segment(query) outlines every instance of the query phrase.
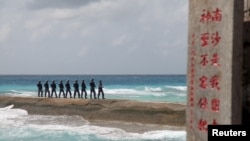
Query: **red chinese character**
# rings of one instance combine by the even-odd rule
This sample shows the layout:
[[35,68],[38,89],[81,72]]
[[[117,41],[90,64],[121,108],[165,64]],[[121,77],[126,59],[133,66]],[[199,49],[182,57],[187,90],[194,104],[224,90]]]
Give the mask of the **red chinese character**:
[[207,131],[207,126],[208,124],[206,120],[201,119],[200,118],[198,127],[200,131],[205,131],[203,130]]
[[191,67],[194,67],[194,64],[193,63],[195,59],[193,56],[191,59],[192,65],[191,63]]
[[191,108],[190,113],[190,121],[189,119],[190,123],[190,128],[193,128],[193,110]]
[[197,55],[196,54],[194,49],[192,49],[191,54],[193,56]]
[[211,60],[209,61],[211,61],[211,65],[216,66],[216,67],[220,66],[219,61],[219,57],[217,53],[214,53]]
[[[194,76],[194,68],[193,68],[189,71],[191,71],[191,78],[195,77]],[[193,84],[192,82],[191,84]]]
[[193,107],[194,107],[194,93],[192,92],[190,92],[190,97],[189,98],[190,102],[190,106]]
[[217,119],[213,119],[213,121],[212,125],[217,125],[219,123],[215,120]]
[[190,129],[194,128],[193,127],[193,119],[190,119]]
[[214,99],[216,98],[212,99],[211,103],[211,107],[212,111],[217,112],[219,112],[220,104],[220,100],[218,99]]
[[200,38],[202,42],[201,46],[204,47],[208,45],[209,37],[209,33],[203,33],[202,35],[201,33],[201,38]]
[[[192,98],[190,99],[191,103],[190,101],[190,107],[194,107],[194,101],[193,103],[194,99]],[[192,101],[191,102],[191,100],[192,100]]]
[[190,91],[194,91],[194,86],[191,86],[190,89]]
[[213,45],[214,48],[220,41],[221,37],[220,37],[218,32],[216,32],[212,34],[211,39],[212,41],[211,42]]
[[191,86],[192,85],[194,85],[194,80],[192,78],[190,81]]
[[[191,75],[192,79],[195,77],[194,69],[193,67]],[[192,84],[193,84],[193,83],[192,82]]]
[[192,34],[192,46],[196,45],[195,44],[195,34]]
[[208,78],[206,76],[202,76],[199,80],[200,80],[200,85],[199,86],[204,89],[208,88],[207,87],[207,82]]
[[208,63],[209,62],[207,58],[208,54],[204,54],[200,56],[201,58],[201,62],[199,63],[203,66],[206,66]]
[[203,97],[202,99],[201,97],[198,103],[199,107],[204,110],[207,109],[208,109],[208,102],[207,98]]
[[222,16],[220,8],[219,10],[217,7],[215,11],[213,11],[213,15],[212,20],[215,21],[221,21],[222,20]]
[[207,23],[212,20],[212,16],[210,12],[211,11],[209,11],[205,9],[203,9],[203,13],[200,18],[200,22],[203,23],[207,22],[205,23]]
[[219,90],[220,90],[219,81],[219,77],[216,75],[214,75],[214,76],[210,78],[210,83],[212,88]]

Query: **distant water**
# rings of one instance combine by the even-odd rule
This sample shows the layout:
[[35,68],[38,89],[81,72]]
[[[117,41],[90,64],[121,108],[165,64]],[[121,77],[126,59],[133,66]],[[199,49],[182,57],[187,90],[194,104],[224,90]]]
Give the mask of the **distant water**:
[[101,80],[103,81],[105,97],[109,99],[125,99],[142,101],[159,102],[171,102],[186,103],[186,93],[187,89],[186,84],[186,75],[4,75],[0,76],[0,95],[25,96],[37,96],[37,87],[36,85],[39,80],[44,84],[47,79],[50,84],[54,79],[57,85],[57,91],[59,91],[58,87],[59,81],[63,79],[64,85],[68,79],[71,84],[71,88],[73,93],[73,82],[78,79],[79,85],[84,79],[87,86],[87,92],[89,95],[89,83],[92,78],[95,80],[96,85],[98,85],[98,81]]
[[[46,140],[51,141],[69,141],[67,140],[76,141],[186,141],[186,131],[159,130],[142,133],[131,133],[118,128],[102,127],[92,125],[86,120],[78,116],[57,116],[29,115],[28,112],[22,109],[15,109],[15,107],[10,106],[8,107],[0,107],[0,140],[7,141],[42,141]],[[39,80],[43,83],[48,80],[50,84],[53,79],[58,85],[59,81],[63,79],[64,85],[67,79],[71,82],[71,88],[74,81],[77,79],[80,83],[83,78],[87,86],[87,91],[89,95],[89,83],[92,78],[95,80],[96,85],[98,85],[98,81],[102,79],[106,99],[125,99],[141,101],[162,102],[171,102],[186,103],[186,75],[2,75],[0,78],[0,95],[21,96],[37,97],[37,89],[36,85]]]

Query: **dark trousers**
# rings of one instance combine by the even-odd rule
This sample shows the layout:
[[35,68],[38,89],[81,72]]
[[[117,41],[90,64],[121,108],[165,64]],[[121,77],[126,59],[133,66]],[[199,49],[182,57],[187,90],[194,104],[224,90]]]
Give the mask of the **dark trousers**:
[[87,99],[87,93],[85,89],[82,89],[81,94],[81,98],[83,98],[83,93],[85,93],[85,99]]
[[66,98],[64,91],[65,90],[60,90],[59,95],[59,99],[61,95],[61,93],[63,93],[63,97]]
[[39,96],[43,97],[43,90],[38,90],[38,97],[41,97]]
[[66,90],[66,99],[69,92],[70,95],[70,98],[72,98],[72,95],[70,90]]
[[76,93],[78,93],[78,98],[80,98],[80,94],[79,90],[75,90],[74,93],[74,99],[76,97]]
[[56,90],[52,90],[51,93],[51,97],[53,97],[53,94],[54,92],[57,99],[57,95]]
[[94,99],[96,99],[96,93],[94,88],[91,88],[90,93],[90,97],[92,100],[92,92],[94,95]]
[[100,96],[101,93],[102,95],[102,99],[106,99],[104,97],[104,93],[102,89],[99,89],[98,92],[98,100]]
[[48,93],[48,97],[50,97],[50,92],[47,88],[45,91],[45,98],[47,93]]

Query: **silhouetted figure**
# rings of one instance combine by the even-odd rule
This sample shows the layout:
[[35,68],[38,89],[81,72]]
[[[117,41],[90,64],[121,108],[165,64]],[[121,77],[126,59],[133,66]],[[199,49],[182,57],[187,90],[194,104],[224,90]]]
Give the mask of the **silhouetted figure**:
[[72,98],[71,89],[71,87],[68,79],[65,85],[66,89],[66,99],[69,92],[70,95],[70,98]]
[[48,97],[50,97],[50,94],[48,81],[46,81],[44,85],[45,89],[45,98],[47,93],[48,93]]
[[81,98],[83,98],[83,91],[85,94],[85,99],[87,99],[86,85],[84,81],[85,80],[82,80],[81,87],[82,88],[81,91]]
[[41,97],[39,96],[43,97],[43,87],[41,83],[41,81],[39,81],[37,85],[38,89],[38,97]]
[[94,95],[94,99],[96,99],[96,95],[95,88],[96,87],[94,81],[94,79],[92,79],[90,83],[90,97],[92,100],[92,92]]
[[104,98],[103,85],[101,80],[99,81],[98,90],[98,100],[100,96],[100,94],[102,94],[102,99],[106,99]]
[[80,98],[79,85],[77,80],[76,80],[73,86],[74,86],[74,99],[76,97],[76,93],[78,93],[78,98]]
[[51,86],[51,99],[53,96],[53,94],[54,92],[57,99],[56,86],[55,81],[53,79]]
[[63,97],[66,98],[64,90],[64,86],[62,80],[61,80],[59,84],[59,90],[60,88],[59,95],[59,99],[61,95],[61,93],[63,93]]

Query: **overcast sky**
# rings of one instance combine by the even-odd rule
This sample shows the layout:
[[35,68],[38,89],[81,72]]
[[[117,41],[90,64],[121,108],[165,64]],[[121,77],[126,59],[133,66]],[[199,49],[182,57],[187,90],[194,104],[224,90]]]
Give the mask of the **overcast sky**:
[[0,0],[0,74],[186,74],[187,60],[187,43],[188,11],[188,0]]

